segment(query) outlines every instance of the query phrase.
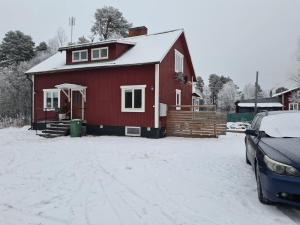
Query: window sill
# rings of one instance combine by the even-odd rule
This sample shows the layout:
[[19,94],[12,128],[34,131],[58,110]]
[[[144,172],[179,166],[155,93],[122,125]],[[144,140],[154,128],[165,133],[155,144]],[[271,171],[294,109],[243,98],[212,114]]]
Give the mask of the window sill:
[[57,109],[53,108],[44,108],[43,111],[55,111]]
[[145,112],[145,110],[143,109],[122,109],[121,112]]

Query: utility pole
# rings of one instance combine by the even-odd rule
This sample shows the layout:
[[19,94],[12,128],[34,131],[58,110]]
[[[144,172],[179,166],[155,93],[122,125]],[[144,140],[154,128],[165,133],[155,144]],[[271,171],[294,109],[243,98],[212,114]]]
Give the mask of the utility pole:
[[254,112],[256,115],[258,111],[257,108],[258,93],[258,77],[259,73],[257,70],[256,75],[255,90],[255,103]]

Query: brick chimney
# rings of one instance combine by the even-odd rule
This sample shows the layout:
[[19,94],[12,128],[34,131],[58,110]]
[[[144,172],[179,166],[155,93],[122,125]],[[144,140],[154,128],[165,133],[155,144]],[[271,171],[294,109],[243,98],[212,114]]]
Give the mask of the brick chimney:
[[129,30],[129,32],[128,36],[130,37],[142,35],[147,35],[148,31],[147,27],[143,26],[141,26],[139,27],[130,28]]

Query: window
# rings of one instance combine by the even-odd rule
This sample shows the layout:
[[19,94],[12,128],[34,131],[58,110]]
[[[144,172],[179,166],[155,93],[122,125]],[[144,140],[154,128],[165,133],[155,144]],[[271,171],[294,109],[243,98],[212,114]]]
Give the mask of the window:
[[141,136],[141,128],[139,127],[132,127],[126,126],[125,129],[125,135],[128,136]]
[[180,108],[181,102],[181,90],[177,89],[176,90],[176,107],[177,105],[176,110],[181,110],[181,106]]
[[145,91],[146,85],[135,85],[133,86],[121,86],[121,111],[124,112],[145,112]]
[[88,50],[80,50],[78,51],[73,51],[72,54],[72,62],[77,62],[88,61]]
[[100,48],[92,49],[92,60],[108,59],[108,47],[102,47],[104,48]]
[[297,103],[289,103],[289,110],[292,110],[290,111],[294,110],[298,110],[299,104]]
[[43,90],[44,94],[44,110],[50,111],[51,110],[55,110],[56,108],[60,108],[60,89],[45,89]]
[[297,97],[300,97],[300,90],[298,90],[297,93]]
[[183,72],[183,63],[184,55],[179,52],[179,51],[175,49],[175,71],[176,73]]

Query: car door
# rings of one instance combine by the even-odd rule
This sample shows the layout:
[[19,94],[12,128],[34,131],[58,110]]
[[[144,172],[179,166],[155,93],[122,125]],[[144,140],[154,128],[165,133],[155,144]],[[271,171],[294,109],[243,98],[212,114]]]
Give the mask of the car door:
[[[257,147],[259,140],[258,136],[255,136],[247,135],[247,142],[246,140],[247,148],[247,155],[248,159],[251,163],[252,166],[254,166],[254,162],[256,154]],[[253,121],[251,125],[251,129],[257,130],[258,132],[260,125],[261,121],[263,116],[261,115],[257,115]]]

